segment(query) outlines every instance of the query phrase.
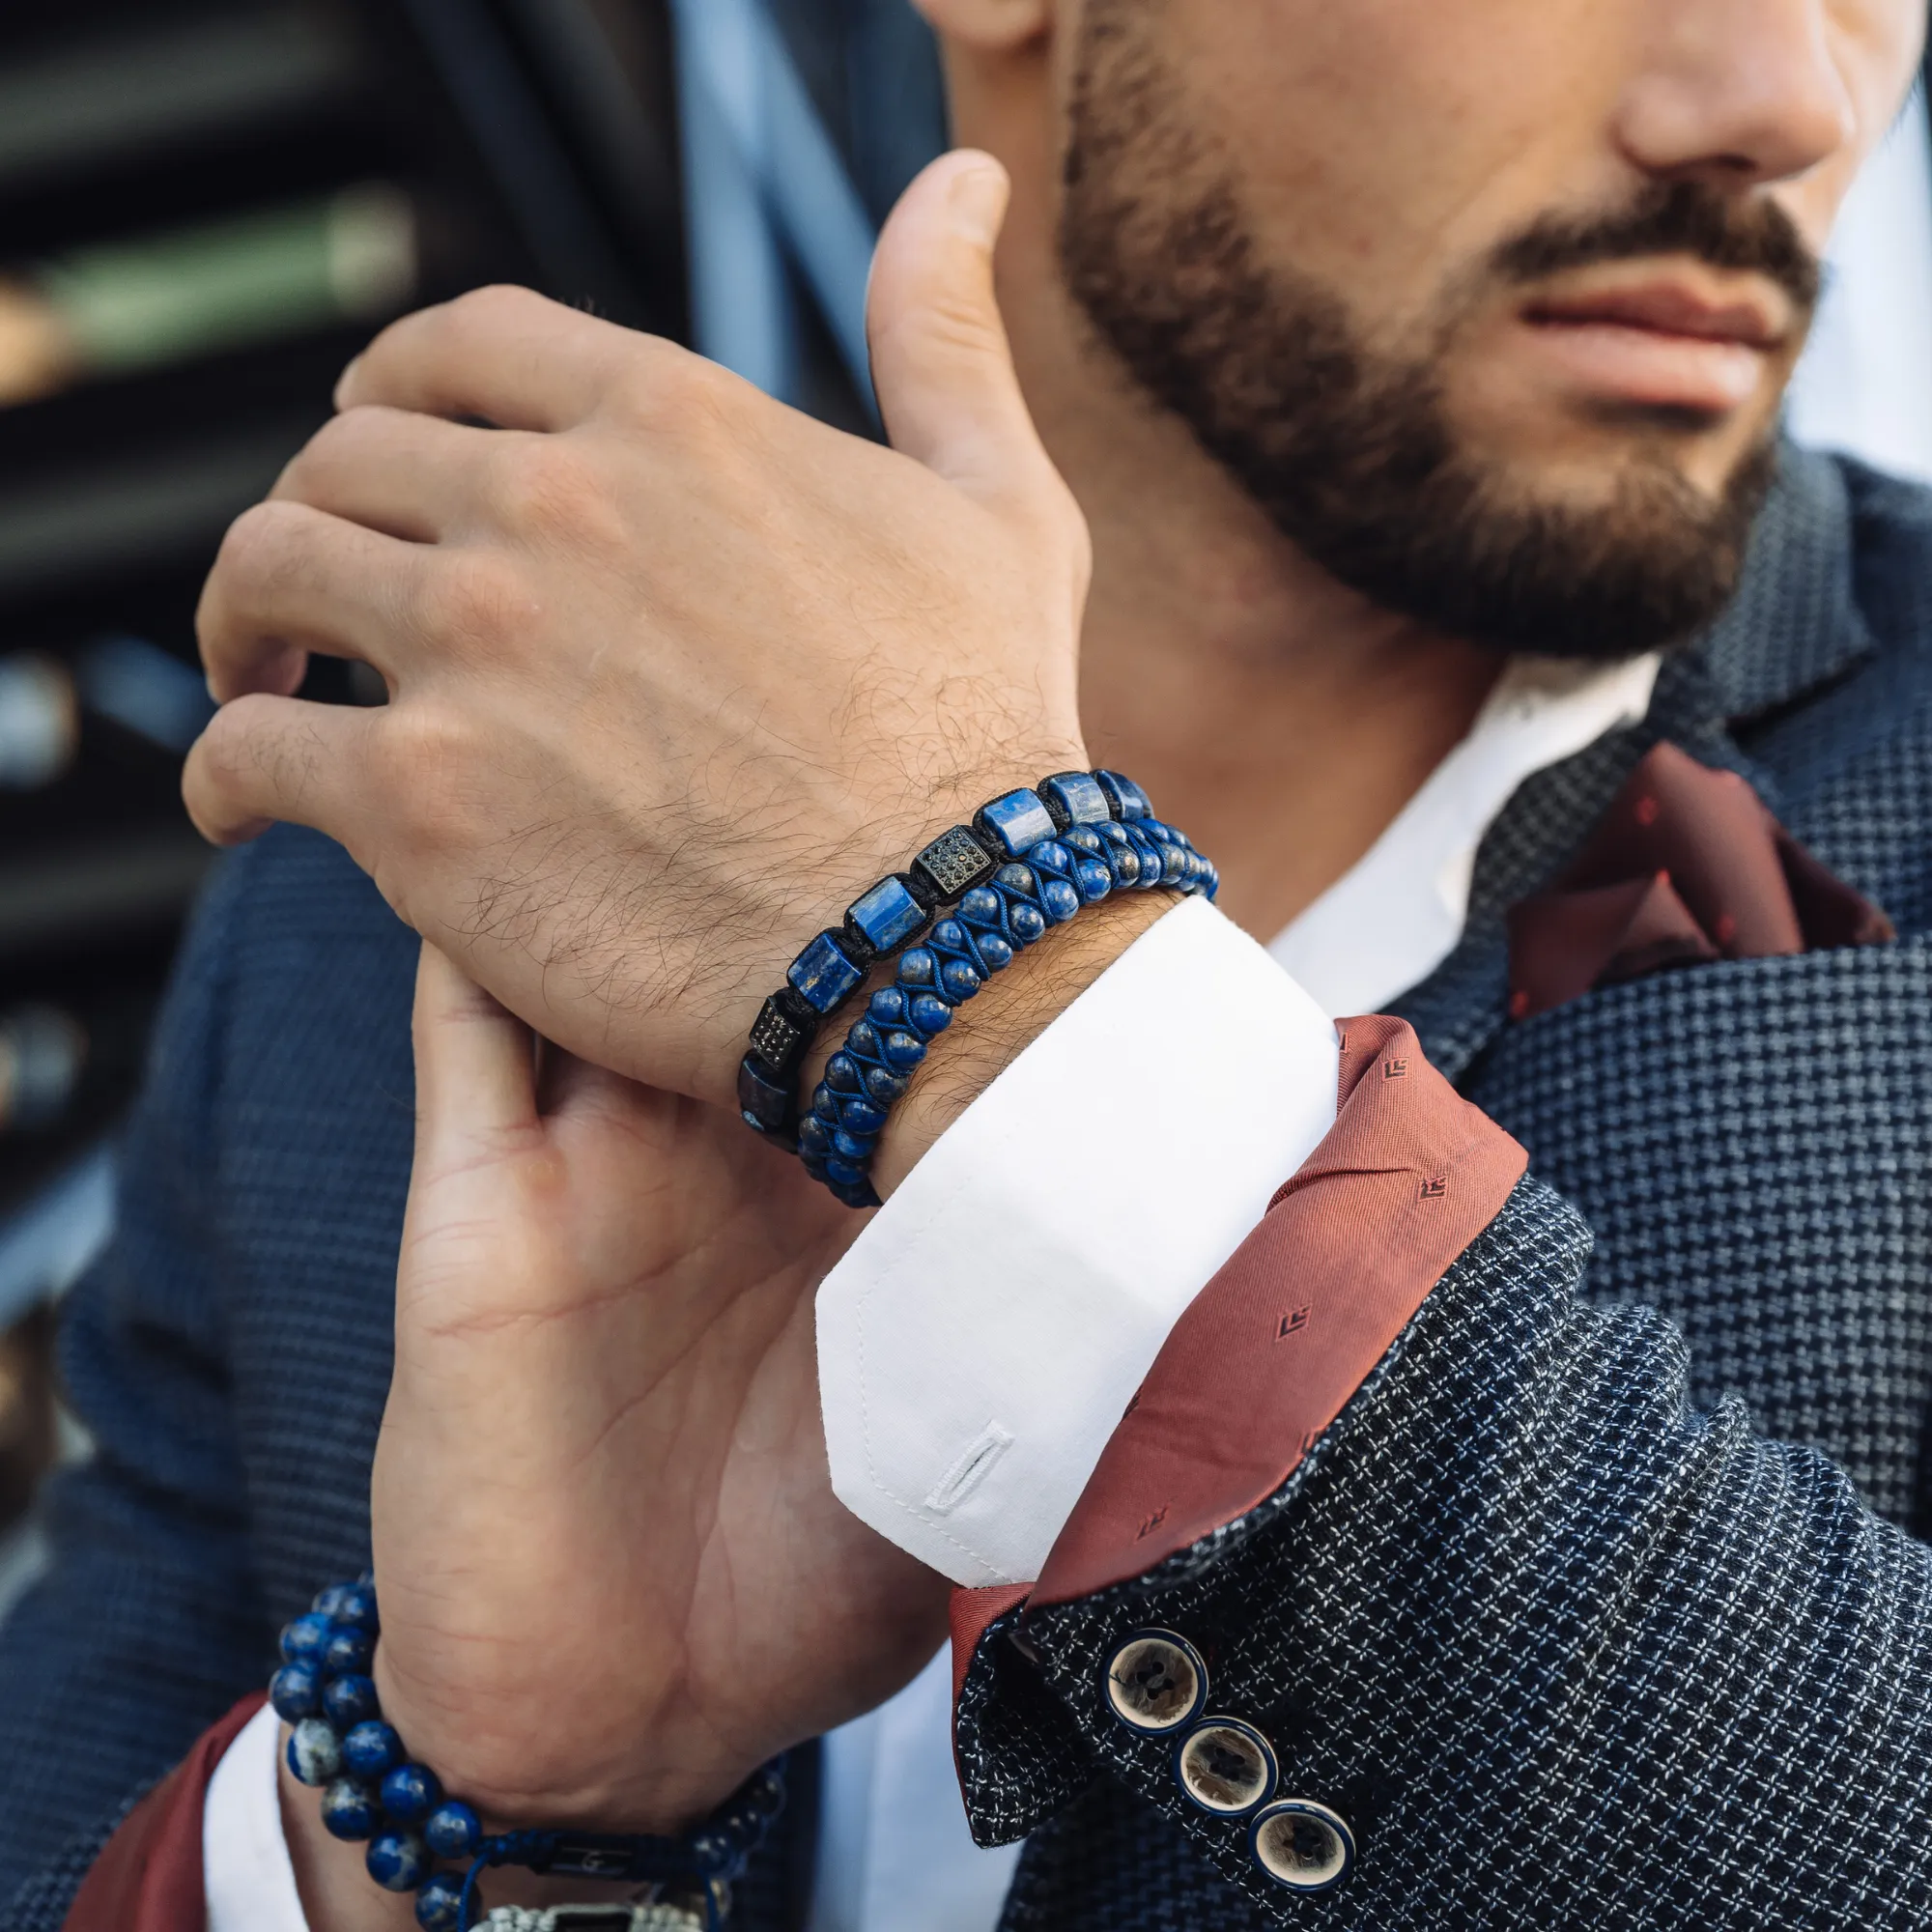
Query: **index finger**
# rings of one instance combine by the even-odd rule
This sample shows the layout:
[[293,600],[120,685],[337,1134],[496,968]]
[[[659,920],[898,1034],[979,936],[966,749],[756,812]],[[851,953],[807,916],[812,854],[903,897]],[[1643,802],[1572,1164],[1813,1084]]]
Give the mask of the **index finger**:
[[484,288],[405,317],[384,329],[344,373],[334,394],[338,410],[372,404],[452,419],[478,418],[504,429],[543,432],[567,429],[591,417],[613,380],[646,338],[518,287]]

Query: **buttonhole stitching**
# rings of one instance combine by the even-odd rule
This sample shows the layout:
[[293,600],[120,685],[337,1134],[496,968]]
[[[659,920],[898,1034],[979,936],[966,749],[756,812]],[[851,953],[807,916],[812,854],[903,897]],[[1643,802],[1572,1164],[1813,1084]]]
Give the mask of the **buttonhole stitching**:
[[1012,1435],[994,1420],[954,1460],[923,1501],[923,1508],[937,1515],[948,1515],[978,1489],[1013,1442]]

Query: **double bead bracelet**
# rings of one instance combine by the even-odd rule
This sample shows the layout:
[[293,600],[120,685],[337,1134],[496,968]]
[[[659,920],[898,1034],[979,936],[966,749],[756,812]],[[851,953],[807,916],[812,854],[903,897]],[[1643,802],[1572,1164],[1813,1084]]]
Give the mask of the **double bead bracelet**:
[[[516,1865],[543,1874],[658,1888],[659,1902],[630,1910],[631,1923],[668,1932],[718,1932],[728,1915],[730,1890],[785,1804],[784,1759],[757,1771],[701,1825],[680,1838],[546,1829],[486,1833],[473,1807],[445,1794],[434,1771],[409,1757],[398,1732],[384,1719],[371,1671],[380,1625],[373,1578],[366,1574],[358,1582],[326,1588],[280,1634],[282,1664],[270,1683],[270,1702],[292,1728],[286,1751],[290,1771],[304,1784],[321,1787],[324,1828],[339,1839],[368,1842],[364,1861],[371,1877],[387,1890],[415,1893],[414,1914],[424,1932],[466,1932],[474,1922],[478,1878],[486,1868]],[[508,1907],[490,1913],[486,1927],[521,1927],[533,1917]],[[550,1916],[558,1926],[589,1913],[559,1907]],[[468,1863],[463,1874],[436,1867],[439,1859]]]
[[[854,1208],[879,1205],[868,1175],[880,1137],[932,1039],[950,1025],[955,1009],[1047,931],[1120,890],[1164,888],[1213,897],[1219,875],[1183,836],[1154,817],[1142,788],[1117,772],[1065,772],[998,797],[920,851],[905,872],[887,875],[851,904],[840,926],[820,932],[791,963],[785,985],[763,1004],[739,1069],[738,1095],[743,1118],[755,1131],[797,1152],[808,1171]],[[900,955],[893,984],[876,992],[826,1067],[801,1119],[796,1078],[815,1037],[855,994],[878,959]]]

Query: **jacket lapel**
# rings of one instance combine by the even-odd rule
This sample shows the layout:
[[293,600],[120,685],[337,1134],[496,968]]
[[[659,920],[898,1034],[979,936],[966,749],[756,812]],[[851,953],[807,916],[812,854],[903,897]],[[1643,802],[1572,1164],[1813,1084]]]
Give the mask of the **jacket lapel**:
[[1709,633],[1666,661],[1644,722],[1607,733],[1589,748],[1525,781],[1491,828],[1479,849],[1463,938],[1429,979],[1394,1003],[1393,1010],[1413,1025],[1432,1063],[1458,1082],[1508,1019],[1508,911],[1541,889],[1577,855],[1637,763],[1654,745],[1668,738],[1707,766],[1737,771],[1748,780],[1775,811],[1780,808],[1775,775],[1747,756],[1733,731],[1838,677],[1870,653],[1874,644],[1854,598],[1851,507],[1842,471],[1835,461],[1785,445],[1777,480],[1754,531],[1746,575],[1736,598]]

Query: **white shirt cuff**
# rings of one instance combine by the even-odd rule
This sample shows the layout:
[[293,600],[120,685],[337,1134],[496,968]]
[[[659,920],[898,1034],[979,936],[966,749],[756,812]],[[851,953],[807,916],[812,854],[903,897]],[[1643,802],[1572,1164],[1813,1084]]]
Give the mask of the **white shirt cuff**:
[[969,1587],[1035,1579],[1123,1410],[1183,1310],[1261,1219],[1271,1197],[1334,1124],[1339,1052],[1333,1025],[1265,952],[1204,900],[1190,898],[1162,918],[1006,1069],[931,1148],[821,1286],[816,1302],[820,1392],[834,1491],[858,1518],[933,1569]]
[[266,1704],[232,1741],[213,1772],[204,1800],[203,1853],[208,1932],[308,1932],[282,1825],[278,1757],[279,1720],[272,1707]]

